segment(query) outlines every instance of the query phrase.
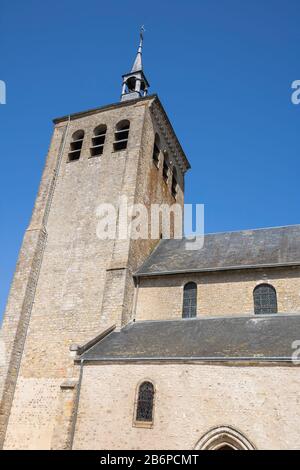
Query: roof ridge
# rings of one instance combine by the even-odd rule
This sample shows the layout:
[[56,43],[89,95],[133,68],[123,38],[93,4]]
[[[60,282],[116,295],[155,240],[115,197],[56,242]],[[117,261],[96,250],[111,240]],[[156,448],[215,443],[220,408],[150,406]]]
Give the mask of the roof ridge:
[[[300,228],[300,224],[291,224],[289,225],[274,226],[257,228],[250,229],[252,228],[247,229],[233,230],[217,232],[209,232],[204,234],[204,236],[209,235],[227,234],[234,233],[251,232],[255,231],[259,231],[268,230],[285,228],[296,227]],[[185,236],[184,239],[186,238]]]

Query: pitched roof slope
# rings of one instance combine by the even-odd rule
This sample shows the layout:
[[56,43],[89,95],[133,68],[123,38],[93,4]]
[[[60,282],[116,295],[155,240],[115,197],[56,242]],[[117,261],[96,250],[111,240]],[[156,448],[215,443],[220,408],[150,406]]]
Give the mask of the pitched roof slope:
[[186,249],[186,240],[162,240],[157,247],[135,274],[139,276],[147,276],[163,274],[186,272],[199,272],[259,267],[294,265],[300,265],[300,225],[280,227],[210,234],[204,235],[204,246],[201,250]]
[[234,317],[165,321],[150,321],[131,323],[120,331],[111,333],[84,353],[80,358],[89,361],[151,360],[199,359],[208,360],[244,359],[277,361],[284,360],[290,361],[293,353],[292,343],[300,338],[300,314],[296,315],[277,314],[277,315]]

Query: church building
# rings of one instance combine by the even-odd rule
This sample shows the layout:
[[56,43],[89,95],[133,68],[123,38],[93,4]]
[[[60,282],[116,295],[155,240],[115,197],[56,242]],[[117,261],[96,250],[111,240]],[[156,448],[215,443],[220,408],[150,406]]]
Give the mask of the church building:
[[184,205],[184,179],[190,165],[164,108],[156,94],[148,94],[149,85],[142,66],[143,33],[131,71],[123,76],[120,102],[54,119],[54,129],[40,186],[30,223],[25,233],[1,329],[1,339],[4,353],[0,366],[0,444],[2,449],[132,449],[241,450],[264,449],[300,449],[300,225],[222,233],[205,234],[203,248],[187,251],[184,239],[161,237],[142,239],[119,237],[104,240],[97,236],[97,208],[104,204],[118,205],[121,196],[125,196],[130,204],[140,204],[150,209],[152,204]]

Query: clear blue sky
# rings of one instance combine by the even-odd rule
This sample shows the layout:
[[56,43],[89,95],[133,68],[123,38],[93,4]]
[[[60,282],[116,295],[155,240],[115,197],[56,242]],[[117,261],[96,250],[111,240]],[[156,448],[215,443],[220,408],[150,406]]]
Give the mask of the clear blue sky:
[[7,83],[7,105],[0,105],[0,153],[1,157],[0,196],[1,225],[0,238],[0,317],[4,307],[24,231],[29,221],[52,131],[52,118],[118,101],[121,87],[121,75],[129,70],[136,50],[139,25],[145,24],[144,68],[153,92],[158,92],[192,165],[192,169],[186,179],[186,202],[205,203],[207,232],[232,230],[299,223],[300,108],[291,104],[291,81],[300,79],[299,40],[300,0],[155,0],[149,1],[51,0],[1,0],[0,27],[0,78]]

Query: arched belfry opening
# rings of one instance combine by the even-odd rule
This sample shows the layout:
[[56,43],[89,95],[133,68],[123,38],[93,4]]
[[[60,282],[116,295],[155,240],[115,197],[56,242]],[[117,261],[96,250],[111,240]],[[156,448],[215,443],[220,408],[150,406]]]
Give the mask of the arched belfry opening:
[[122,76],[123,80],[121,101],[125,101],[142,97],[146,96],[148,92],[149,84],[147,80],[143,71],[142,60],[142,55],[143,39],[144,29],[142,26],[140,34],[140,41],[136,57],[130,73],[125,74]]
[[239,450],[255,450],[255,446],[239,431],[231,427],[226,426],[222,426],[213,429],[206,433],[198,442],[195,447],[195,449],[200,450],[232,450],[230,451]]

